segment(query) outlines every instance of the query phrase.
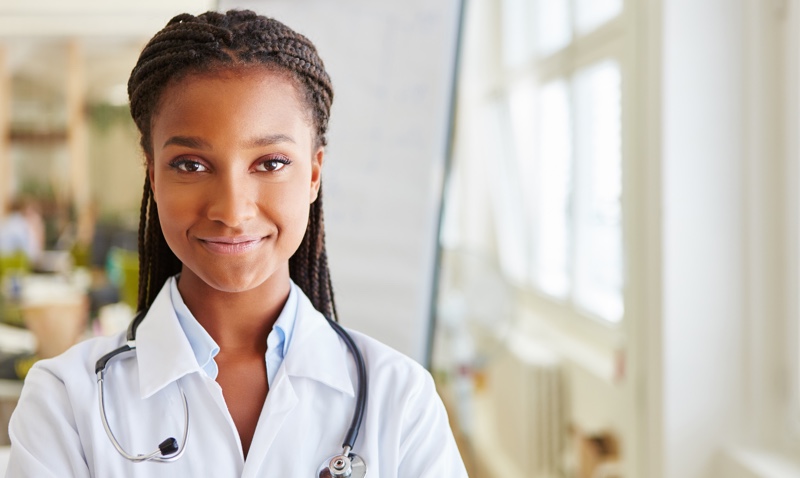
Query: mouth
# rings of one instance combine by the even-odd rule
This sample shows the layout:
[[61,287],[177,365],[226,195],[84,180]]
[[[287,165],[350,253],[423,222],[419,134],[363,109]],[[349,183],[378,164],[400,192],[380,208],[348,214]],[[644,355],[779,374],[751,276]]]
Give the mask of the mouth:
[[265,237],[261,236],[246,236],[245,235],[232,237],[211,237],[197,238],[204,247],[212,252],[220,254],[231,255],[241,254],[247,252],[261,244]]

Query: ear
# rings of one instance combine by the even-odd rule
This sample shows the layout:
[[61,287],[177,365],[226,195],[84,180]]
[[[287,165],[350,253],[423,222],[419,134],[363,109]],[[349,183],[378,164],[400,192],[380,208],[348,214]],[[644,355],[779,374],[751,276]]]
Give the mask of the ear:
[[155,183],[154,162],[152,156],[146,153],[146,172],[148,176],[150,183],[150,187],[153,198],[153,200],[157,203]]
[[[311,173],[310,194],[309,203],[313,203],[317,198],[319,193],[321,182],[321,174],[324,161],[324,149],[321,145],[312,157],[311,166]],[[152,185],[152,178],[151,183]]]

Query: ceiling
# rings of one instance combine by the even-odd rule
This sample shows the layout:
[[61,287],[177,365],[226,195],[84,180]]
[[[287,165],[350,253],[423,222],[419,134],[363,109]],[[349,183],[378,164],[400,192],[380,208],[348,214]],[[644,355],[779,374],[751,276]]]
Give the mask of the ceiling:
[[196,13],[215,8],[216,0],[66,0],[3,0],[0,4],[0,37],[70,37],[117,36],[138,37],[149,36],[163,26],[170,17],[183,12]]
[[215,8],[215,0],[147,0],[125,1],[95,0],[1,0],[0,5],[0,48],[5,54],[0,57],[13,79],[13,94],[18,97],[33,92],[57,98],[64,95],[68,64],[67,60],[70,42],[76,47],[86,86],[87,102],[124,103],[127,78],[145,42],[175,15],[183,12],[198,13]]

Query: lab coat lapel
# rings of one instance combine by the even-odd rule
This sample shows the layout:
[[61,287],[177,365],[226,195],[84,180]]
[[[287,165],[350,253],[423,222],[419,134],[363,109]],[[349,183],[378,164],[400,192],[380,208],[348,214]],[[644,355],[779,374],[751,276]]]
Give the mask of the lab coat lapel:
[[[294,458],[283,452],[288,449],[297,449],[300,444],[287,444],[275,439],[280,435],[282,427],[291,426],[293,413],[305,413],[308,409],[298,406],[304,398],[318,400],[323,397],[299,397],[292,381],[298,378],[307,378],[318,382],[350,396],[355,396],[349,373],[346,348],[321,314],[315,310],[305,295],[301,292],[299,296],[298,310],[290,346],[281,367],[276,374],[275,382],[269,391],[245,465],[242,477],[254,477],[271,468],[267,460],[285,460]],[[273,451],[273,446],[282,451]]]
[[276,374],[274,387],[270,389],[259,419],[258,425],[243,469],[242,478],[259,476],[259,472],[276,438],[279,434],[287,418],[298,404],[298,398],[291,383],[282,366]]
[[182,329],[175,312],[170,295],[170,282],[175,278],[170,278],[157,296],[137,330],[136,343],[140,390],[141,398],[147,398],[169,384],[190,373],[201,370],[194,355],[191,346]]

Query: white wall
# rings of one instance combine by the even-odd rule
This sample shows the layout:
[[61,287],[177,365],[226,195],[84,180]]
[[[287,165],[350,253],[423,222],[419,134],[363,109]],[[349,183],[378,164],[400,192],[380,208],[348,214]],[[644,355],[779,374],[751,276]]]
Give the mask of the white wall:
[[744,147],[743,86],[744,60],[741,51],[744,37],[743,4],[741,0],[672,0],[663,2],[663,156],[663,324],[661,334],[663,369],[663,477],[668,478],[690,478],[711,476],[714,456],[725,442],[736,437],[740,432],[744,309],[743,190]]

